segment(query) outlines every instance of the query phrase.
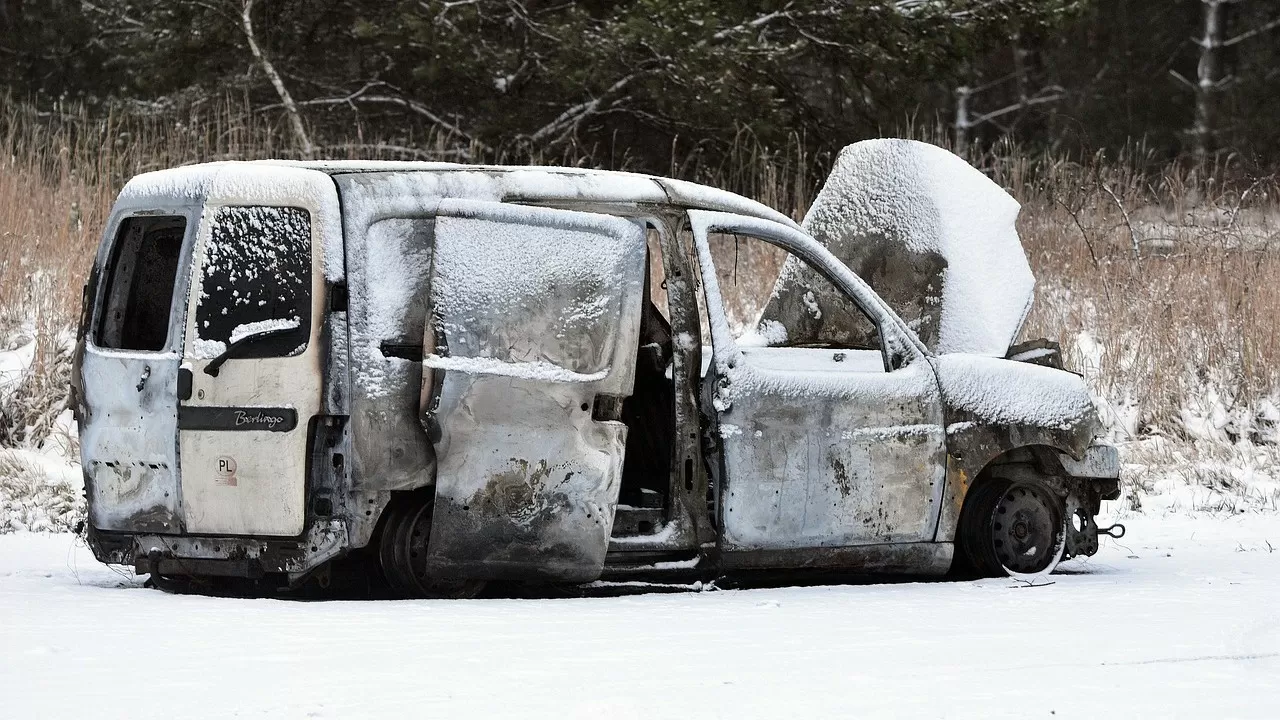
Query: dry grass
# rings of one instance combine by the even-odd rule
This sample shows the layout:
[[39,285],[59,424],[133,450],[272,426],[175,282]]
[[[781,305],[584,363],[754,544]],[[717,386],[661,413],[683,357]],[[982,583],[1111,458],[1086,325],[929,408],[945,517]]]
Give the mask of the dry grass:
[[[1059,339],[1102,397],[1115,406],[1119,435],[1189,437],[1187,415],[1225,413],[1232,419],[1222,431],[1230,438],[1275,443],[1275,428],[1263,416],[1278,387],[1274,359],[1280,356],[1280,286],[1270,280],[1279,275],[1280,189],[1274,179],[1214,182],[1227,172],[1209,172],[1206,180],[1174,167],[1154,168],[1140,155],[1078,163],[1029,155],[1007,146],[975,160],[1024,204],[1020,230],[1040,288],[1026,334]],[[18,394],[21,409],[0,407],[0,445],[38,441],[65,389],[66,330],[75,326],[82,283],[115,192],[128,177],[142,171],[203,160],[280,156],[290,145],[280,128],[229,103],[187,117],[89,117],[80,109],[39,116],[23,105],[0,98],[0,343],[20,333],[37,336],[36,371]],[[799,137],[777,153],[761,147],[745,129],[730,152],[713,158],[702,152],[672,160],[671,174],[742,192],[799,219],[813,196],[823,160],[806,157]],[[451,158],[455,152],[438,139],[425,138],[421,150],[362,141],[329,144],[328,157]],[[744,293],[771,286],[776,257],[728,260]],[[583,158],[488,158],[497,161],[591,162]],[[1085,332],[1098,346],[1076,342]]]
[[1125,436],[1203,436],[1214,431],[1195,422],[1198,417],[1218,424],[1224,440],[1276,441],[1270,407],[1277,388],[1276,358],[1280,358],[1280,287],[1273,280],[1280,272],[1280,185],[1272,178],[1238,182],[1228,187],[1196,181],[1175,166],[1153,176],[1138,176],[1127,162],[1080,164],[1019,160],[997,168],[997,178],[1025,203],[1019,229],[1040,287],[1026,333],[1056,339],[1072,351],[1072,362],[1088,375],[1098,394],[1121,407],[1119,428]]

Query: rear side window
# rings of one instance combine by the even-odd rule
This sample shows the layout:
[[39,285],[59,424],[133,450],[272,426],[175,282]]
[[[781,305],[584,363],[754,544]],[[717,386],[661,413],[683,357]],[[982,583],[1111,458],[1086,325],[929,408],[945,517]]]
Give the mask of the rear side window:
[[286,330],[246,347],[239,357],[250,358],[279,357],[299,354],[305,350],[310,335],[312,267],[311,246],[311,221],[309,212],[298,207],[221,207],[215,213],[202,269],[196,310],[194,352],[197,357],[215,357],[239,339],[269,329]]
[[120,225],[106,268],[103,301],[94,339],[96,345],[105,348],[146,351],[158,351],[166,349],[178,267],[187,223],[186,218],[179,216],[127,217]]

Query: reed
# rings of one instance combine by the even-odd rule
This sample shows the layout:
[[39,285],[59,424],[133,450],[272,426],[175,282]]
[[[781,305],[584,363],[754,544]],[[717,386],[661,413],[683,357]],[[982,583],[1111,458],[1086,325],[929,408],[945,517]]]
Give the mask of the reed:
[[[1024,334],[1061,341],[1073,367],[1083,371],[1104,405],[1118,439],[1150,437],[1186,438],[1219,431],[1230,441],[1276,442],[1276,360],[1280,355],[1280,269],[1280,186],[1275,177],[1240,177],[1229,162],[1204,172],[1162,163],[1139,145],[1115,156],[1097,155],[1081,161],[1027,151],[1003,142],[970,159],[1023,203],[1019,229],[1038,282],[1037,299]],[[0,344],[37,340],[37,358],[30,378],[0,409],[0,445],[36,442],[65,398],[66,359],[80,304],[81,289],[114,195],[128,178],[140,172],[199,161],[293,156],[284,124],[229,97],[220,103],[178,113],[119,112],[98,118],[75,106],[40,113],[20,102],[0,97]],[[792,137],[785,148],[766,148],[744,126],[727,146],[674,144],[669,174],[743,193],[798,219],[802,218],[831,158],[809,156],[804,138]],[[573,148],[551,158],[515,146],[481,157],[477,148],[458,148],[443,136],[391,140],[371,139],[357,126],[350,136],[321,143],[324,156],[340,158],[452,160],[467,153],[478,161],[632,167],[626,148]],[[736,257],[737,293],[766,295],[776,271],[776,257]],[[907,127],[908,134],[946,144],[936,128]]]

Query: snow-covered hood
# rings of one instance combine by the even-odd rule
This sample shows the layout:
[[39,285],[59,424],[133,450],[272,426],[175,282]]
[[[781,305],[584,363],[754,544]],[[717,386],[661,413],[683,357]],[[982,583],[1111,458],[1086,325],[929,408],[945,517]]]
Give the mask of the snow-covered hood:
[[996,426],[1028,426],[1057,430],[1070,430],[1096,422],[1096,411],[1086,385],[1079,375],[1059,369],[1010,360],[967,354],[945,354],[935,359],[940,388],[951,418],[958,421]]
[[[959,157],[939,147],[915,141],[882,138],[844,147],[802,226],[877,291],[935,353],[967,353],[1003,357],[1021,329],[1032,300],[1034,280],[1014,226],[1020,207],[1004,190]],[[805,267],[793,272],[784,270],[761,319],[781,322],[793,342],[824,342],[842,337],[837,306],[822,297],[829,284],[817,281]],[[811,311],[815,300],[822,313]]]

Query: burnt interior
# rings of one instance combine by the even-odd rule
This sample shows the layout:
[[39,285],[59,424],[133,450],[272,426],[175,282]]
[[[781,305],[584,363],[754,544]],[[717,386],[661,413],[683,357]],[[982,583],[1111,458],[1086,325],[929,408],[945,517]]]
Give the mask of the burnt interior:
[[[623,403],[621,418],[628,428],[619,504],[639,508],[665,508],[670,482],[672,448],[675,431],[675,409],[674,382],[669,371],[673,350],[671,325],[654,300],[650,274],[651,264],[647,258],[636,366],[634,391]],[[653,527],[636,527],[639,534],[645,534]]]
[[159,351],[166,347],[178,268],[187,222],[186,217],[176,216],[127,217],[120,225],[106,269],[102,311],[95,331],[95,342],[99,347],[124,350]]

